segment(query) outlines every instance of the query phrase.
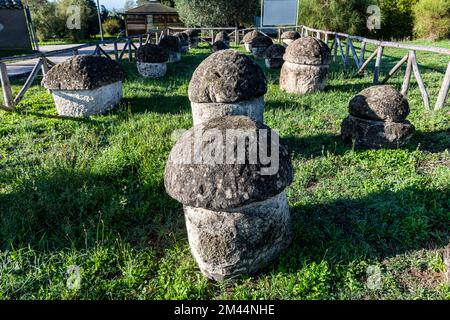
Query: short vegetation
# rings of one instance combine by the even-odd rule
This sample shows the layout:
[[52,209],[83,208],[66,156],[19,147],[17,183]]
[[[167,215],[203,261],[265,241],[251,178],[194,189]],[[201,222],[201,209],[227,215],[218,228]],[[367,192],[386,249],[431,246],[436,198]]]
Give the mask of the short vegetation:
[[[418,131],[409,144],[400,149],[356,150],[340,141],[340,125],[348,113],[348,102],[358,92],[372,84],[372,74],[354,76],[335,63],[328,87],[325,92],[303,96],[283,93],[279,88],[279,71],[267,71],[262,60],[258,61],[269,79],[269,90],[266,96],[265,122],[277,130],[289,147],[295,170],[295,179],[288,192],[294,228],[294,241],[280,258],[259,274],[221,283],[210,282],[202,275],[190,253],[181,205],[166,194],[163,179],[165,164],[178,131],[193,126],[187,90],[193,71],[209,55],[209,49],[201,48],[183,56],[182,63],[170,65],[167,76],[161,80],[144,79],[139,76],[134,63],[123,62],[128,76],[124,83],[124,100],[118,108],[109,114],[85,119],[62,119],[57,117],[51,95],[36,82],[19,105],[16,113],[0,112],[0,299],[381,299],[450,299],[450,285],[447,278],[449,265],[442,255],[450,240],[450,130],[449,103],[439,112],[425,112],[420,93],[414,80],[408,96],[412,111],[409,118]],[[448,61],[448,56],[419,53],[418,58],[430,95],[436,98]],[[386,73],[405,53],[400,50],[386,49],[382,74]],[[397,88],[401,86],[404,70],[389,81]],[[13,81],[16,94],[25,80],[17,79]],[[448,40],[434,44],[450,48]]]

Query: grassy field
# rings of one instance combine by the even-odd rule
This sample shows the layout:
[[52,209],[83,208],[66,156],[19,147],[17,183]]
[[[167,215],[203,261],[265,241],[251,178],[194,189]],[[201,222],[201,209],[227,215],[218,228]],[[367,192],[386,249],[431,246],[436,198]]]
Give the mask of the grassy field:
[[[449,103],[441,112],[425,112],[415,80],[409,95],[412,111],[409,119],[416,125],[417,133],[411,142],[403,149],[357,151],[342,143],[339,136],[341,123],[347,114],[347,105],[352,96],[371,84],[372,75],[354,76],[335,64],[328,87],[324,93],[301,96],[282,93],[278,85],[278,71],[265,71],[269,80],[265,116],[267,125],[278,130],[289,146],[296,172],[295,179],[288,192],[295,233],[294,242],[281,258],[260,274],[222,283],[210,282],[203,277],[190,254],[181,205],[166,195],[163,182],[165,162],[174,143],[171,137],[173,130],[191,127],[192,122],[187,91],[190,78],[197,65],[210,53],[207,49],[198,49],[184,56],[181,63],[169,66],[168,75],[162,80],[146,80],[139,77],[133,64],[125,63],[127,78],[124,84],[124,100],[118,109],[107,115],[83,119],[61,119],[57,117],[51,96],[36,83],[14,113],[0,112],[0,299],[418,299],[450,299],[450,285],[447,281],[443,253],[450,240],[450,122]],[[446,56],[418,53],[418,60],[431,96],[436,98],[448,61]],[[397,50],[386,50],[383,72],[388,71],[404,53]],[[401,86],[403,71],[390,81],[396,86]],[[436,44],[450,48],[450,40]],[[23,80],[15,80],[15,93]]]

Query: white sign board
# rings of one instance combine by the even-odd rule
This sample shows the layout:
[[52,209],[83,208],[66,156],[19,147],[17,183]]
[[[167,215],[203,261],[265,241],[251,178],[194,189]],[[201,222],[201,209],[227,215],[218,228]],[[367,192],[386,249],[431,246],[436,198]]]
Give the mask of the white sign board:
[[263,0],[263,17],[262,22],[263,26],[293,26],[297,25],[298,15],[298,0]]

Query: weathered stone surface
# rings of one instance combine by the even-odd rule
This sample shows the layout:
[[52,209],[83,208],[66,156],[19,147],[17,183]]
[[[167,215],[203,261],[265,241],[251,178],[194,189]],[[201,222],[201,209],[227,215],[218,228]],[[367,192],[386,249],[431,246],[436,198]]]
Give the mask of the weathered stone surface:
[[227,32],[223,31],[220,31],[215,37],[214,42],[221,41],[224,43],[228,46],[229,46],[230,42],[230,38]]
[[222,51],[220,50],[225,50],[229,49],[228,45],[224,42],[220,40],[219,40],[215,42],[214,43],[212,47],[213,52]]
[[260,97],[255,99],[232,103],[199,103],[191,102],[194,126],[195,125],[217,118],[225,116],[246,116],[254,121],[263,123],[264,121],[263,117],[264,111],[264,97]]
[[285,53],[286,50],[284,46],[278,44],[274,44],[269,47],[268,48],[265,53],[266,54],[266,58],[270,58],[283,59],[283,57]]
[[287,47],[286,52],[284,56],[285,61],[297,64],[306,65],[311,65],[315,66],[320,65],[329,65],[331,61],[331,51],[325,43],[318,39],[311,37],[305,37],[296,40]]
[[193,49],[194,48],[198,48],[199,41],[199,37],[200,31],[195,29],[189,29],[183,32],[188,35],[189,39],[189,48]]
[[251,50],[252,54],[258,58],[265,58],[265,53],[268,48],[273,44],[273,42],[271,38],[263,35],[264,36],[259,36],[253,39],[252,43],[251,44]]
[[60,116],[69,117],[88,117],[88,116],[104,114],[114,108],[120,101],[122,97],[122,82],[118,81],[101,87],[89,90],[52,90],[52,93],[57,111]]
[[303,65],[291,63],[285,61],[282,67],[280,77],[280,88],[284,91],[289,93],[306,94],[321,91],[325,89],[329,73],[329,67],[327,66]]
[[390,85],[381,85],[370,87],[362,91],[351,100],[349,106],[349,113],[354,116],[357,117],[370,120],[383,120],[396,122],[400,122],[406,119],[410,111],[408,99]]
[[160,47],[156,45],[152,44],[147,44],[138,48],[136,52],[136,58],[138,62],[149,63],[164,63],[168,61],[169,57],[166,51],[164,50]]
[[413,135],[415,131],[415,127],[407,120],[400,122],[379,121],[367,120],[355,117],[351,115],[343,121],[341,128],[341,132],[343,140],[348,143],[354,143],[356,148],[397,148],[407,143]]
[[159,45],[162,48],[167,52],[170,54],[171,52],[180,53],[181,51],[181,45],[180,41],[177,37],[168,35],[170,36],[165,36],[160,40]]
[[266,67],[272,69],[278,69],[282,68],[283,64],[284,64],[284,60],[281,58],[266,58],[265,61]]
[[[192,128],[184,134],[172,149],[165,171],[165,187],[169,195],[186,206],[201,208],[218,211],[236,208],[256,202],[261,202],[279,194],[293,181],[293,169],[287,148],[283,145],[282,141],[271,146],[271,136],[278,137],[276,133],[263,124],[254,122],[249,117],[235,116],[229,116],[215,119]],[[248,140],[241,136],[241,142],[236,145],[232,134],[238,132],[234,130],[240,130],[248,136],[254,135],[255,139],[269,150],[268,155],[273,150],[273,161],[267,164],[263,164],[260,155],[254,163],[249,156],[261,153],[260,143]],[[227,147],[245,148],[245,161],[234,159],[227,157]],[[198,150],[203,157],[203,161],[193,162],[199,158],[192,155],[199,155]],[[212,133],[220,133],[223,138],[221,142],[217,136],[211,136]],[[212,149],[216,151],[215,158],[212,154]],[[262,143],[267,136],[268,143]],[[257,153],[249,151],[257,149]],[[208,156],[213,159],[206,161]],[[278,165],[276,159],[278,154]]]
[[268,265],[272,260],[276,259],[281,252],[288,247],[292,239],[291,219],[289,213],[289,208],[286,195],[283,191],[281,194],[267,200],[226,212],[189,207],[184,208],[189,241],[192,253],[202,271],[208,278],[218,281],[239,276],[243,274],[251,274]]
[[254,30],[245,34],[243,38],[243,42],[248,44],[252,43],[255,38],[259,36],[260,36],[264,35],[258,31]]
[[125,73],[120,65],[116,62],[110,59],[103,57],[88,55],[84,55],[71,58],[61,63],[50,69],[48,73],[44,77],[42,84],[45,88],[53,90],[91,90],[124,80]]
[[137,61],[137,67],[139,74],[140,74],[145,77],[155,78],[159,78],[164,76],[166,74],[167,70],[167,66],[166,62],[162,63],[149,63],[141,62]]
[[281,39],[284,40],[296,40],[300,38],[301,36],[299,32],[295,31],[286,31],[281,34]]
[[180,49],[182,53],[187,53],[189,50],[189,36],[184,32],[176,32],[178,33],[174,33],[174,36],[178,38],[180,42]]
[[189,87],[189,98],[191,102],[202,103],[209,103],[214,102],[225,103],[238,102],[246,100],[251,100],[263,96],[267,91],[267,81],[263,71],[254,61],[245,55],[230,49],[214,53],[204,60],[195,71],[191,80]]

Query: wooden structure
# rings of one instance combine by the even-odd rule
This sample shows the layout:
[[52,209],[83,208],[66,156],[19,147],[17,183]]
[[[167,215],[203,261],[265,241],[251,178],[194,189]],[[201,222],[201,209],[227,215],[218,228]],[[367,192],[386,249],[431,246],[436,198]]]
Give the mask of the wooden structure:
[[170,27],[182,27],[183,25],[176,10],[176,9],[166,6],[156,1],[153,1],[149,3],[127,11],[124,13],[126,30],[126,36],[146,33],[148,30],[155,29],[166,29]]
[[31,26],[31,19],[28,8],[22,4],[21,0],[0,0],[0,50],[26,50],[31,51],[32,49],[33,30]]

